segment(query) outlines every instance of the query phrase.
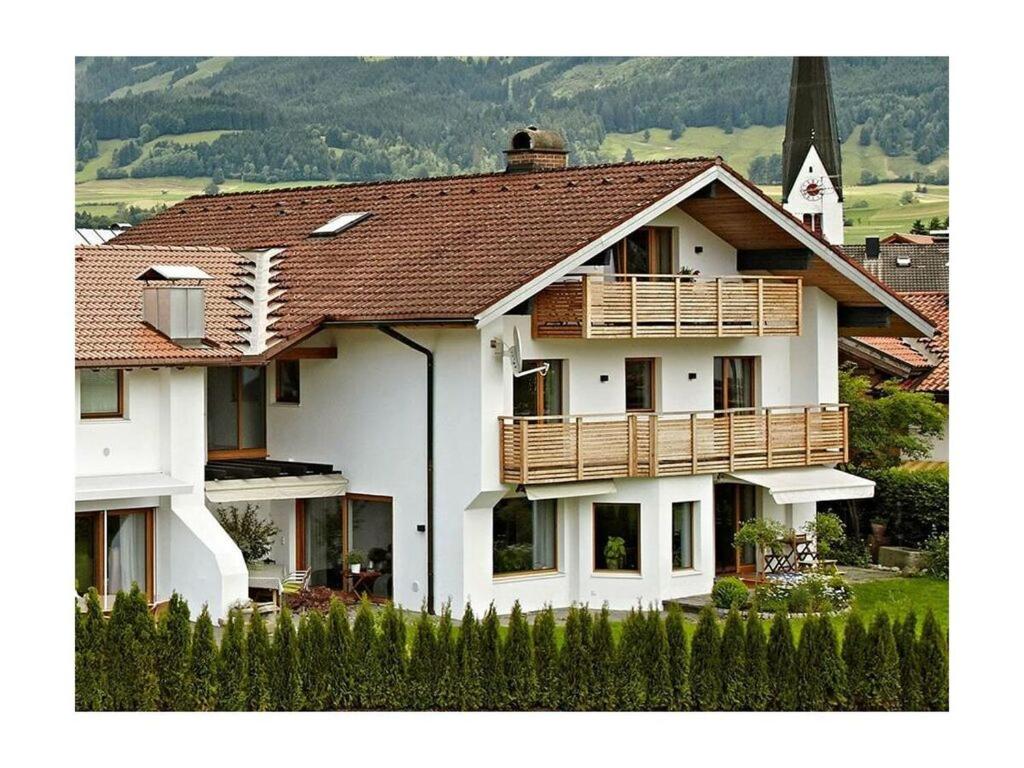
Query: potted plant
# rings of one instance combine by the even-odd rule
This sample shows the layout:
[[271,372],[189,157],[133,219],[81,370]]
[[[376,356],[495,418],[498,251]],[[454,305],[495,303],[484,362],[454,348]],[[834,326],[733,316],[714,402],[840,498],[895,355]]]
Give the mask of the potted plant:
[[620,570],[625,559],[626,555],[625,540],[621,537],[609,536],[603,551],[607,568],[611,570]]
[[358,574],[361,570],[361,565],[366,561],[363,553],[357,550],[353,550],[349,552],[347,560],[350,571],[354,574]]
[[779,556],[784,553],[787,539],[791,540],[795,533],[779,522],[773,520],[761,518],[755,518],[745,522],[736,533],[734,539],[734,545],[737,549],[747,546],[756,546],[763,552],[768,551]]

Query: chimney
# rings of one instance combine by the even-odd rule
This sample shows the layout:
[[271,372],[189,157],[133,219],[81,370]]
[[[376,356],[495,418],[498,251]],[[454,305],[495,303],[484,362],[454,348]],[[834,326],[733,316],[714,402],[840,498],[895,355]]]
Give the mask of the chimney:
[[171,265],[153,265],[135,278],[146,282],[143,288],[143,320],[153,328],[181,346],[191,347],[200,346],[205,338],[205,324],[204,315],[205,293],[202,281],[213,279],[209,274],[193,266]]
[[562,137],[554,131],[540,130],[533,124],[512,134],[509,150],[505,150],[507,164],[506,171],[510,173],[567,168],[567,151]]
[[865,253],[867,258],[878,258],[880,254],[880,241],[878,237],[867,237],[865,240]]

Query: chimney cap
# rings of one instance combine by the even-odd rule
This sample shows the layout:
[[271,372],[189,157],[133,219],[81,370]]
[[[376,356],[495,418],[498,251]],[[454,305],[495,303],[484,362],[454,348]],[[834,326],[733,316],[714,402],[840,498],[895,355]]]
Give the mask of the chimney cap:
[[513,132],[510,141],[510,147],[505,154],[521,151],[548,152],[566,153],[565,142],[561,135],[555,131],[538,129],[535,125],[531,125]]
[[209,280],[215,278],[197,267],[188,265],[152,265],[134,279],[143,281],[162,280],[170,281],[179,280]]

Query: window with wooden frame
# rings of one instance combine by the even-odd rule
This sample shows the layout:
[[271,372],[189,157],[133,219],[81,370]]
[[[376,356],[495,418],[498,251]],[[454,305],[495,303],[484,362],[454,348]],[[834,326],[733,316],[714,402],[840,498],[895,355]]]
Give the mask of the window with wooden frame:
[[625,363],[625,399],[627,412],[653,412],[656,408],[656,385],[655,381],[656,367],[656,358],[626,358]]
[[538,372],[519,377],[513,377],[513,415],[518,416],[540,416],[563,415],[563,394],[562,360],[528,360],[523,363],[524,369],[538,368],[545,363],[550,364],[547,373],[543,375]]
[[531,501],[523,497],[514,497],[502,500],[493,508],[492,523],[492,544],[493,550],[492,573],[496,576],[556,571],[557,567],[557,503],[555,499]]
[[672,227],[652,227],[639,228],[612,246],[615,269],[618,274],[635,274],[640,275],[673,274]]
[[756,407],[756,357],[714,357],[714,410],[741,409],[752,409]]
[[79,386],[80,415],[83,419],[106,418],[119,418],[124,416],[124,371],[120,369],[82,369],[79,374],[80,388]]
[[672,507],[672,531],[671,546],[672,566],[673,570],[685,570],[694,568],[694,527],[695,519],[693,502],[673,502]]
[[595,571],[617,571],[640,572],[640,515],[641,505],[636,503],[625,504],[603,503],[595,503],[593,507],[593,542],[594,546],[593,559]]
[[210,367],[207,371],[207,429],[208,459],[261,458],[266,456],[266,368],[255,366],[225,367]]
[[83,595],[91,588],[95,588],[100,595],[112,597],[119,591],[129,591],[136,582],[151,603],[154,598],[154,510],[150,508],[75,513],[75,568],[76,592]]
[[275,402],[279,403],[294,404],[300,404],[300,363],[299,359],[291,360],[279,360],[275,363]]

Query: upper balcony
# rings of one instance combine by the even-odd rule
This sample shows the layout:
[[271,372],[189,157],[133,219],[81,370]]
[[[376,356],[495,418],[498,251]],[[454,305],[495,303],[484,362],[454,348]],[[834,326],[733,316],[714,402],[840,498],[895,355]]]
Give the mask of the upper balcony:
[[701,278],[683,275],[637,274],[593,275],[572,276],[543,290],[534,299],[532,319],[533,338],[700,338],[762,336],[797,336],[801,333],[802,299],[802,280],[794,277],[735,277]]
[[846,405],[828,404],[678,413],[648,413],[500,418],[500,473],[502,483],[545,483],[600,479],[664,477],[758,469],[785,468],[832,464],[848,460],[848,417]]

